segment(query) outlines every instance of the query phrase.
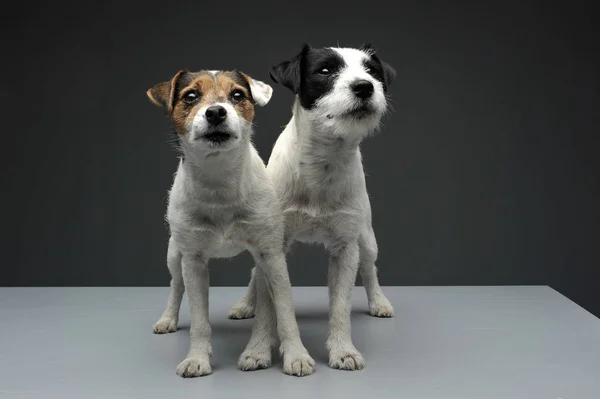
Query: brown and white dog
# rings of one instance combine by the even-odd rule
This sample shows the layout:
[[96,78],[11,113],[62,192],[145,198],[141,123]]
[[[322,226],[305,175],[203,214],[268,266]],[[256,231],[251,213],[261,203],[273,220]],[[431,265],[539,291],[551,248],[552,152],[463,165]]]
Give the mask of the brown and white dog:
[[[311,374],[315,363],[302,344],[293,310],[291,288],[283,247],[284,221],[275,190],[267,176],[265,166],[251,142],[255,105],[265,106],[271,98],[273,88],[238,71],[206,71],[194,72],[180,71],[171,80],[159,84],[148,90],[147,94],[151,101],[163,109],[172,120],[183,156],[180,161],[169,196],[167,216],[171,234],[168,247],[167,264],[172,278],[170,292],[166,308],[154,328],[154,332],[160,334],[176,331],[183,292],[187,290],[191,312],[190,347],[187,357],[177,368],[177,374],[183,377],[195,377],[211,373],[211,329],[208,317],[208,298],[209,274],[207,265],[209,258],[232,257],[247,249],[252,254],[257,266],[255,274],[257,283],[257,320],[250,340],[238,363],[240,370],[251,370],[268,367],[271,363],[271,352],[275,337],[271,335],[265,340],[262,319],[270,319],[273,309],[276,316],[285,373],[300,376]],[[269,290],[274,302],[269,299]]]

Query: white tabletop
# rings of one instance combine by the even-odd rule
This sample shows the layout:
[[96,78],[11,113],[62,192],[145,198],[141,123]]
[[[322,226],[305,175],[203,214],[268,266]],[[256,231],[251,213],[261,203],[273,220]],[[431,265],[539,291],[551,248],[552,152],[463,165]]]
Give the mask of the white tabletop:
[[328,369],[325,345],[327,326],[328,304],[326,288],[294,288],[294,298],[303,341],[317,363],[316,374],[303,378],[284,376],[278,357],[270,369],[245,373],[236,369],[237,359],[249,338],[252,320],[233,321],[226,318],[228,309],[242,292],[243,288],[211,288],[211,319],[213,331],[213,375],[186,380],[175,375],[176,366],[187,354],[189,335],[189,311],[184,301],[179,332],[161,336],[152,334],[152,326],[162,311],[167,297],[167,288],[0,288],[0,398],[262,398],[409,398],[596,399],[600,398],[600,320],[549,287],[531,286],[527,287],[383,287],[395,308],[396,318],[378,319],[368,316],[366,299],[362,286],[355,289],[352,321],[354,343],[366,359],[366,369],[356,372]]

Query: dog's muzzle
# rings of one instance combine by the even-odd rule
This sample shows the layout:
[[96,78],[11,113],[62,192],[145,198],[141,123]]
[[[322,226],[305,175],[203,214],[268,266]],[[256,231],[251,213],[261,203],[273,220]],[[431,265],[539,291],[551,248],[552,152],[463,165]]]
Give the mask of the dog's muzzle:
[[227,141],[234,137],[233,133],[223,130],[213,130],[215,131],[210,131],[203,134],[198,137],[201,139],[215,144],[219,144]]
[[356,119],[363,119],[372,116],[375,112],[375,108],[367,102],[363,102],[355,107],[347,111],[344,115],[346,117]]

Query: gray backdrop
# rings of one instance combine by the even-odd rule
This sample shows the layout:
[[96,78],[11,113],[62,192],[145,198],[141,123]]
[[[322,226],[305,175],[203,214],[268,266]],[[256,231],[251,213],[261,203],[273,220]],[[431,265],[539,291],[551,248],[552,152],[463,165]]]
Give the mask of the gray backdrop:
[[[268,82],[268,67],[295,54],[305,40],[314,45],[355,46],[372,41],[381,57],[396,67],[399,76],[391,88],[394,113],[386,120],[384,132],[364,143],[363,152],[380,251],[379,272],[382,285],[548,284],[600,315],[600,299],[595,286],[600,277],[599,124],[598,36],[592,22],[591,3],[576,2],[538,7],[523,1],[459,6],[445,2],[401,1],[261,2],[172,2],[147,0],[143,2],[22,2],[4,14],[9,20],[2,23],[2,146],[2,264],[1,285],[63,286],[167,285],[169,278],[164,262],[167,238],[164,220],[165,198],[177,164],[176,154],[167,143],[169,130],[166,118],[147,99],[144,92],[155,83],[168,79],[179,69],[237,68]],[[256,146],[266,160],[278,134],[291,115],[292,94],[276,84],[272,103],[257,112]],[[294,285],[322,285],[326,283],[326,257],[322,248],[298,246],[288,258]],[[242,285],[248,281],[251,260],[248,255],[212,263],[212,285]]]

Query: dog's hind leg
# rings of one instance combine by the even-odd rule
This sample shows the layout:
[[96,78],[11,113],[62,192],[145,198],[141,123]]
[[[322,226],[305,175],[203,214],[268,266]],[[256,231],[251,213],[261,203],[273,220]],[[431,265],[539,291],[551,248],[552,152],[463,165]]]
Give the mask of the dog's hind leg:
[[185,289],[182,274],[181,260],[182,256],[175,244],[172,238],[170,238],[168,247],[167,258],[167,265],[171,276],[170,291],[166,307],[160,319],[155,324],[153,329],[154,333],[159,334],[171,333],[177,331],[177,326],[181,302]]
[[374,232],[371,226],[367,226],[360,235],[359,240],[360,259],[359,268],[360,275],[367,294],[370,315],[377,317],[393,317],[394,313],[393,307],[384,294],[379,284],[377,276],[377,270],[375,263],[378,254],[378,250]]
[[248,286],[245,293],[238,300],[234,306],[230,310],[228,316],[231,319],[246,319],[255,317],[257,302],[257,293],[256,272],[256,268],[253,268],[251,274],[251,278]]
[[[256,315],[257,299],[256,268],[256,267],[253,267],[251,273],[251,278],[246,291],[238,300],[234,306],[229,310],[228,318],[233,319],[245,319],[252,318]],[[288,252],[293,242],[289,237],[285,237],[283,246],[286,253]]]

